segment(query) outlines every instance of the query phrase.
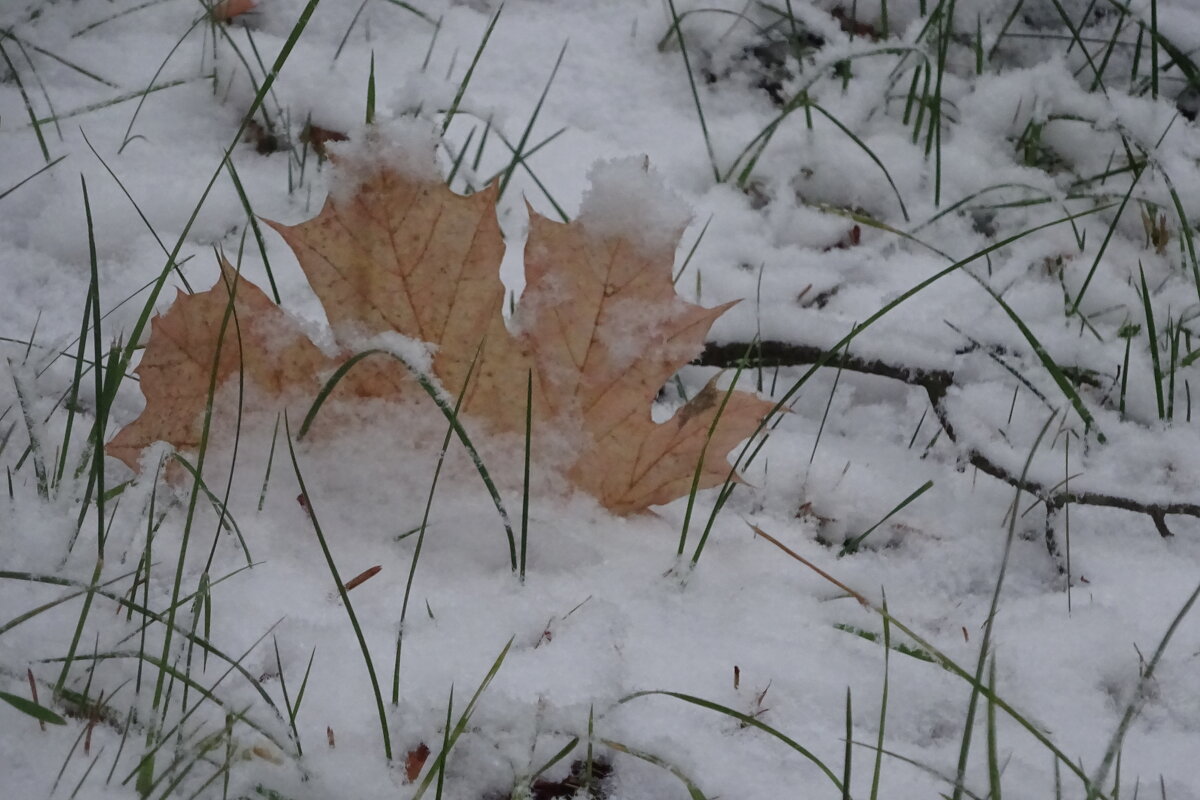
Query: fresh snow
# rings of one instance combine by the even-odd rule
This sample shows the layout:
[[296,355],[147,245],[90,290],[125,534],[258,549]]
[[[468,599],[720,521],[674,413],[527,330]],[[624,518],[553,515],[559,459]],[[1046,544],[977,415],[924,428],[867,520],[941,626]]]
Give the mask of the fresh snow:
[[[267,268],[222,154],[305,5],[301,0],[266,0],[231,25],[214,28],[190,0],[11,0],[0,8],[0,463],[0,693],[28,699],[31,673],[43,705],[68,714],[53,692],[94,574],[99,583],[64,688],[103,700],[104,713],[47,726],[0,701],[0,783],[7,798],[137,798],[135,771],[157,729],[152,797],[411,798],[404,757],[422,742],[440,752],[451,691],[455,721],[508,641],[512,646],[448,758],[446,798],[526,797],[529,776],[575,736],[582,743],[542,777],[560,781],[587,748],[614,766],[607,798],[686,798],[689,789],[670,771],[605,742],[659,758],[710,798],[841,797],[831,780],[794,748],[723,713],[643,690],[682,692],[751,716],[806,748],[841,780],[850,692],[854,798],[870,797],[886,663],[879,616],[753,532],[754,525],[875,603],[973,673],[1006,548],[1015,490],[967,463],[972,449],[1014,476],[1157,504],[1200,503],[1200,437],[1191,422],[1196,277],[1178,219],[1200,220],[1200,133],[1175,107],[1185,84],[1176,68],[1162,73],[1159,99],[1129,81],[1137,24],[1106,2],[1027,0],[995,52],[990,52],[1016,0],[957,0],[944,80],[940,167],[903,117],[916,57],[841,30],[834,8],[877,26],[883,3],[792,0],[803,68],[789,50],[782,3],[676,0],[713,153],[710,159],[667,6],[654,0],[459,2],[387,2],[320,2],[232,161],[255,215],[292,224],[315,216],[331,187],[332,168],[298,140],[306,122],[352,137],[331,147],[351,172],[371,168],[363,141],[378,134],[392,167],[419,172],[446,107],[460,103],[437,157],[459,192],[506,174],[514,148],[538,149],[514,169],[498,209],[509,247],[501,277],[519,295],[527,213],[579,215],[588,227],[652,237],[685,227],[676,257],[681,298],[708,306],[742,300],[714,325],[711,342],[784,341],[828,348],[922,281],[1011,235],[1111,202],[1111,209],[1037,231],[928,285],[857,336],[848,349],[858,359],[956,375],[944,406],[958,443],[942,434],[924,390],[883,377],[823,368],[804,385],[715,523],[695,569],[688,568],[717,494],[698,495],[682,559],[676,559],[687,499],[638,518],[615,518],[587,497],[565,495],[560,474],[533,466],[526,582],[512,575],[503,523],[461,447],[446,452],[404,617],[397,704],[390,698],[404,593],[446,425],[429,403],[364,405],[338,438],[298,444],[240,448],[230,482],[231,431],[218,432],[205,481],[228,515],[202,493],[189,523],[189,487],[154,483],[165,448],[150,448],[140,478],[109,458],[105,488],[133,479],[106,507],[108,534],[98,574],[95,505],[78,522],[89,473],[74,474],[96,409],[89,333],[64,478],[42,496],[34,464],[56,471],[92,264],[81,177],[90,203],[105,348],[129,341],[151,283],[184,230],[179,271],[197,292],[217,280],[216,247],[267,291]],[[1052,520],[1059,560],[1047,553],[1045,509],[1022,493],[990,643],[996,694],[1091,776],[1131,703],[1139,708],[1121,748],[1119,795],[1200,799],[1200,616],[1183,617],[1149,682],[1138,678],[1200,578],[1200,519],[1169,514],[1163,539],[1148,515],[1075,504]],[[879,796],[899,800],[951,794],[972,688],[951,672],[893,649],[887,661],[888,699]],[[995,723],[1002,784],[1008,797],[1058,797],[1053,753],[1001,710]],[[186,530],[188,543],[175,625],[206,637],[228,660],[173,640],[171,698],[154,712],[155,683],[164,627],[115,606],[122,595],[165,615]],[[283,306],[323,345],[331,340],[321,309],[286,244],[266,227],[262,237]],[[381,571],[349,594],[381,685],[393,761],[385,759],[378,711],[361,650],[301,497],[298,472],[343,581],[377,564]],[[1003,297],[1057,364],[1098,371],[1079,395],[1096,422],[1088,429],[992,292]],[[479,443],[520,533],[522,440]],[[1159,0],[1157,25],[1184,54],[1200,48],[1200,11],[1192,0]],[[934,2],[888,0],[891,46],[933,48],[920,37]],[[805,89],[822,110],[786,116],[739,186],[749,144],[781,115],[763,82],[790,97]],[[979,699],[964,796],[987,796],[987,702]],[[1144,271],[1164,368],[1179,366],[1161,385],[1175,419],[1160,421],[1140,282]],[[806,367],[742,372],[738,385],[782,396]],[[656,419],[703,386],[713,369],[690,366],[665,391]],[[107,437],[141,413],[143,398],[129,379],[113,402]],[[1110,238],[1108,231],[1130,186],[1125,149],[1150,157]],[[1117,23],[1123,26],[1099,92],[1091,79]],[[378,133],[362,125],[373,58]],[[1142,221],[1162,214],[1171,236],[1157,249]],[[1085,797],[1080,781],[1060,764],[1061,797]],[[163,311],[186,285],[173,273],[155,306]],[[500,14],[464,93],[456,95],[495,14]],[[268,443],[275,419],[246,418],[244,427]],[[293,735],[283,689],[292,704],[312,661]],[[838,558],[841,546],[887,517],[854,554]],[[1084,35],[1088,56],[1072,43],[1060,7]],[[1041,126],[1028,163],[1014,142]],[[151,535],[150,581],[133,585]],[[207,579],[212,606],[200,610],[189,598]],[[986,68],[975,74],[975,31],[982,31]],[[45,163],[30,112],[56,165],[31,178]],[[375,342],[423,359],[419,343]],[[561,442],[534,442],[550,465]],[[889,518],[888,513],[930,480],[932,487]],[[1153,3],[1135,2],[1131,13],[1148,22]],[[1115,797],[1115,767],[1100,788]]]

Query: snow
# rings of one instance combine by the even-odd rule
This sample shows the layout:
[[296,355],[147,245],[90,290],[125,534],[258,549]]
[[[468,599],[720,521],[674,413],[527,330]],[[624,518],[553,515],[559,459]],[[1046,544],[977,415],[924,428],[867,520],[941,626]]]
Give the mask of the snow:
[[[717,183],[669,15],[656,1],[506,2],[440,146],[437,135],[499,3],[412,1],[427,19],[393,3],[320,3],[256,117],[286,145],[310,122],[351,137],[330,149],[351,174],[375,160],[426,179],[458,167],[452,188],[466,194],[507,170],[564,44],[568,48],[524,147],[563,131],[517,166],[498,208],[508,250],[501,278],[519,296],[526,207],[556,220],[559,208],[597,233],[623,233],[649,249],[677,246],[680,298],[707,306],[741,300],[713,325],[712,342],[781,341],[828,347],[915,286],[1002,239],[1069,215],[1110,207],[1039,231],[950,272],[873,322],[848,347],[855,358],[955,374],[942,406],[958,442],[941,430],[925,390],[882,377],[824,368],[804,383],[715,523],[694,570],[689,566],[717,494],[700,493],[679,560],[686,499],[634,518],[615,518],[589,497],[568,494],[550,456],[563,442],[535,441],[525,583],[512,574],[505,527],[471,460],[454,444],[432,488],[447,421],[428,401],[362,403],[336,438],[290,443],[272,415],[215,436],[193,513],[191,484],[154,483],[166,446],[148,449],[141,477],[108,459],[104,516],[99,520],[86,461],[96,404],[89,333],[78,399],[68,403],[95,242],[103,349],[126,344],[176,242],[181,273],[197,292],[216,281],[215,246],[265,290],[273,273],[284,308],[318,342],[331,341],[322,310],[286,245],[265,227],[261,251],[222,157],[305,2],[268,0],[229,26],[211,27],[193,2],[30,1],[1,7],[0,120],[0,544],[0,692],[28,699],[27,671],[65,726],[45,726],[0,701],[0,770],[7,797],[137,798],[135,767],[157,735],[153,797],[411,798],[403,757],[422,741],[439,753],[452,686],[456,721],[506,642],[513,644],[447,761],[445,797],[520,797],[532,774],[574,736],[584,743],[542,776],[561,781],[594,730],[593,752],[614,765],[607,798],[683,798],[688,790],[668,770],[620,752],[604,739],[662,759],[712,797],[842,796],[818,767],[774,737],[720,713],[643,689],[687,693],[750,715],[801,744],[841,776],[849,689],[854,734],[853,797],[869,797],[885,663],[879,617],[753,532],[751,523],[889,612],[965,669],[974,671],[1017,492],[968,463],[971,452],[1041,485],[1160,503],[1200,503],[1200,439],[1191,421],[1197,288],[1171,189],[1188,221],[1200,219],[1200,135],[1173,103],[1187,88],[1177,68],[1162,71],[1158,99],[1150,96],[1148,42],[1132,85],[1134,19],[1126,18],[1100,90],[1052,1],[1030,0],[992,54],[1011,2],[958,0],[945,84],[939,204],[935,159],[903,113],[914,62],[894,47],[842,32],[830,2],[791,2],[805,38],[798,63],[774,4],[676,1],[718,171]],[[1023,492],[992,636],[997,693],[1089,775],[1096,769],[1155,649],[1200,577],[1200,519],[1173,513],[1164,539],[1148,515],[1075,503],[1052,517]],[[892,650],[884,749],[880,797],[906,799],[951,794],[971,686],[939,666]],[[1192,762],[1200,745],[1200,618],[1191,614],[1176,627],[1121,749],[1121,797],[1161,790],[1170,800],[1200,799]],[[333,185],[328,164],[249,135],[230,152],[253,215],[292,223],[315,216]],[[996,728],[1004,791],[1012,797],[1053,797],[1054,757],[1026,729],[1001,711]],[[523,437],[476,438],[520,537]],[[348,595],[377,673],[394,761],[388,762],[365,659],[316,535],[316,518],[343,582],[377,564],[383,569]],[[1089,430],[986,286],[1003,297],[1059,366],[1096,370],[1077,392],[1096,423]],[[804,88],[857,142],[819,111],[785,116],[739,186],[749,144],[782,113],[759,83],[768,76],[787,97]],[[117,601],[167,612],[182,562],[174,642],[165,650],[178,675],[165,702],[153,700],[165,629]],[[1097,64],[1120,17],[1108,4],[1060,3],[1083,32]],[[1159,28],[1186,54],[1200,41],[1200,12],[1190,0],[1159,0]],[[891,44],[924,48],[922,2],[888,0]],[[973,794],[987,794],[986,703],[980,703],[965,782]],[[738,382],[781,396],[807,372],[807,366],[746,370]],[[64,686],[108,707],[95,721],[53,696],[65,655],[75,648]],[[106,439],[144,407],[135,380],[126,380],[111,407]],[[1175,418],[1160,420],[1151,347],[1168,370],[1177,330],[1176,374],[1161,385]],[[390,333],[368,343],[426,363],[427,347]],[[1149,160],[1108,242],[1117,206],[1131,187],[1125,147]],[[106,531],[97,593],[75,643],[85,591],[97,567],[99,522]],[[1142,215],[1165,214],[1170,237],[1159,253],[1143,228]],[[363,125],[371,57],[375,57],[376,124]],[[691,397],[714,370],[687,367],[679,385]],[[1145,270],[1158,340],[1149,340],[1139,272]],[[185,286],[172,270],[155,305],[161,312]],[[855,554],[838,557],[840,546],[884,519]],[[877,24],[883,3],[861,0],[858,19]],[[53,166],[48,169],[21,88],[37,116]],[[984,33],[985,71],[975,74],[976,19]],[[294,736],[288,717],[312,659]],[[1086,794],[1061,764],[1063,798]],[[188,652],[192,629],[220,652]],[[210,607],[191,601],[203,579],[212,582]],[[680,401],[673,381],[655,414]],[[631,333],[652,323],[626,308]],[[1044,545],[1048,525],[1060,547],[1057,562]],[[926,480],[934,487],[889,517]],[[390,691],[401,629],[397,701]],[[755,53],[770,38],[781,62]]]
[[635,157],[597,163],[588,173],[590,188],[584,193],[577,218],[585,229],[597,237],[625,239],[648,253],[655,253],[674,248],[680,232],[686,228],[691,218],[691,210],[667,186],[661,175],[650,170],[648,159]]
[[438,137],[436,127],[426,120],[403,119],[375,125],[360,126],[346,142],[329,142],[328,149],[337,162],[341,178],[331,185],[331,194],[339,205],[347,204],[359,187],[383,167],[415,181],[437,182],[442,177],[435,159]]

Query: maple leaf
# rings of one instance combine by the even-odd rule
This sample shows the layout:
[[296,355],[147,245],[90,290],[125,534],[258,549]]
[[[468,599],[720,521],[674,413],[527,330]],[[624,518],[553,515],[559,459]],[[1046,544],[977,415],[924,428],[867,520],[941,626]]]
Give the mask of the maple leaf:
[[210,291],[189,295],[180,292],[168,311],[151,319],[151,336],[136,372],[147,404],[138,418],[118,432],[106,446],[106,452],[136,470],[142,449],[156,441],[167,441],[179,450],[190,450],[199,446],[210,382],[218,386],[239,375],[273,397],[311,397],[320,387],[318,375],[335,368],[338,362],[324,355],[304,334],[296,322],[271,301],[255,284],[243,279],[223,260],[221,277]]
[[[715,379],[665,423],[654,422],[650,410],[664,382],[701,352],[709,327],[732,303],[708,309],[685,302],[675,294],[671,270],[682,223],[664,230],[633,215],[621,225],[586,205],[579,219],[563,225],[531,211],[525,258],[527,285],[509,327],[504,318],[505,289],[498,276],[505,245],[495,214],[496,187],[463,197],[451,191],[436,172],[432,139],[425,133],[423,147],[406,146],[401,159],[383,143],[370,141],[342,157],[341,174],[318,216],[294,226],[267,221],[292,248],[340,343],[392,332],[433,345],[432,374],[451,397],[463,392],[463,419],[495,433],[524,433],[527,381],[532,390],[533,433],[567,442],[566,478],[617,514],[633,513],[687,494],[699,469],[699,488],[720,484],[729,475],[728,451],[755,430],[773,405],[749,393],[718,389]],[[352,353],[327,357],[258,289],[226,268],[223,280],[206,294],[180,295],[166,315],[156,318],[139,372],[147,410],[108,445],[108,452],[136,468],[138,450],[160,439],[182,448],[196,445],[214,360],[218,384],[239,371],[282,405],[298,396],[314,397],[323,379]],[[341,397],[396,397],[412,385],[392,361],[357,363],[337,390]],[[218,330],[230,307],[239,326],[240,349],[234,353],[227,335],[218,360]],[[650,195],[617,201],[635,208]]]

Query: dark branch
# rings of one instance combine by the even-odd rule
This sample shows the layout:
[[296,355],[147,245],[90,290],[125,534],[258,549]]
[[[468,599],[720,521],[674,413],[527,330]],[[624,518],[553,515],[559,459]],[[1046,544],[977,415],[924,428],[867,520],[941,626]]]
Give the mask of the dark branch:
[[[960,442],[967,447],[966,460],[980,471],[1037,497],[1046,505],[1047,512],[1052,514],[1069,504],[1114,508],[1148,515],[1161,537],[1172,536],[1164,518],[1169,514],[1200,518],[1200,504],[1183,502],[1167,503],[1149,503],[1126,497],[1094,492],[1062,491],[1013,474],[991,460],[980,450]],[[792,367],[812,365],[827,357],[828,352],[819,347],[776,341],[709,344],[694,364],[725,368]],[[850,355],[835,355],[826,365],[853,372],[890,378],[925,390],[941,427],[952,441],[959,442],[944,406],[944,400],[955,379],[954,371],[907,367]],[[1096,379],[1088,370],[1075,369],[1065,374],[1081,383],[1093,383]]]
[[[708,344],[696,363],[700,365],[730,368],[743,365],[747,368],[765,368],[813,365],[828,355],[822,348],[776,341],[764,341],[752,344],[742,343]],[[892,365],[879,360],[869,360],[850,355],[834,356],[828,365],[832,367],[840,366],[848,371],[891,378],[926,390],[932,397],[936,395],[939,401],[954,383],[954,373],[947,370],[930,370]]]

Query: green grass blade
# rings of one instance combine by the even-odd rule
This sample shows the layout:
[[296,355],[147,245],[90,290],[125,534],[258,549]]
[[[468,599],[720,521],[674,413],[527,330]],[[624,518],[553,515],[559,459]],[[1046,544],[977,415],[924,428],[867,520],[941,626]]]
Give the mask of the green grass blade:
[[249,200],[247,193],[234,164],[232,159],[228,159],[225,163],[236,192],[246,214],[263,262],[274,302],[278,305],[283,305],[277,286],[273,270],[271,266],[265,242],[257,216],[254,212]]
[[842,783],[842,800],[852,800],[849,789],[851,785],[852,769],[853,739],[852,698],[850,686],[846,688],[845,715],[844,760]]
[[556,76],[565,55],[568,43],[564,43],[559,53],[550,75],[513,152],[513,158],[500,181],[498,195],[503,195],[509,183],[519,161],[524,159],[523,151],[533,130],[534,125]]
[[844,360],[840,360],[838,366],[822,415],[809,457],[808,464],[812,465],[822,437],[824,428],[828,420],[828,415],[832,405],[843,371]]
[[1145,166],[1143,165],[1135,170],[1133,178],[1128,189],[1122,199],[1112,222],[1109,227],[1086,277],[1068,312],[1069,317],[1076,314],[1091,282],[1098,268],[1109,243],[1116,231],[1117,226],[1130,199],[1141,177],[1145,171]]
[[815,765],[839,791],[843,792],[843,783],[833,771],[812,752],[784,734],[756,718],[715,702],[691,695],[667,690],[642,690],[619,699],[616,704],[621,705],[638,698],[657,695],[672,697],[700,707],[715,711],[738,721],[744,725],[763,731],[783,743]]
[[345,32],[342,36],[334,53],[333,60],[336,61],[340,56],[352,32],[356,26],[362,13],[368,5],[369,0],[362,0],[362,1],[352,17],[350,22]]
[[[284,698],[284,704],[288,714],[288,720],[291,730],[291,734],[295,744],[297,757],[303,757],[303,752],[298,731],[295,723],[296,715],[296,710],[291,700],[286,683],[286,676],[278,646],[277,637],[272,636],[273,654],[275,658],[276,670],[280,683],[281,690]],[[308,666],[311,668],[311,658]],[[305,679],[309,675],[306,671]],[[313,652],[315,656],[315,647]]]
[[219,518],[219,527],[234,533],[238,540],[248,566],[253,562],[247,543],[238,524],[226,505],[211,489],[203,479],[199,465],[192,465],[182,454],[174,453],[171,458],[181,466],[197,484]]
[[[885,739],[885,732],[889,693],[891,638],[891,630],[890,621],[884,616],[883,623],[884,667],[883,682],[881,692],[880,713],[876,745],[876,754],[871,785],[870,800],[878,800],[882,765],[882,758]],[[887,603],[886,594],[881,588],[882,606],[886,613]]]
[[57,725],[66,725],[66,720],[48,708],[28,699],[6,692],[0,691],[0,701],[3,701],[19,711],[41,722]]
[[455,403],[448,427],[439,452],[420,524],[417,530],[418,536],[411,559],[403,597],[397,634],[394,666],[393,671],[391,701],[394,707],[399,704],[400,690],[400,669],[407,611],[426,532],[428,527],[434,496],[457,419],[482,346],[477,350],[470,364],[461,389]]
[[65,159],[68,155],[62,155],[50,161],[28,176],[10,187],[0,192],[0,200],[2,200],[7,196],[17,190],[30,181],[52,168]]
[[1166,649],[1177,630],[1200,596],[1200,585],[1198,585],[1175,615],[1151,657],[1141,672],[1137,685],[1110,740],[1103,757],[1091,779],[1091,783],[1093,791],[1102,786],[1115,759],[1121,751],[1122,744],[1129,728],[1140,711],[1152,685],[1155,671]]
[[38,118],[19,73],[3,46],[3,41],[6,35],[0,37],[0,55],[12,76],[22,100],[45,162],[49,164],[51,160],[49,152],[41,127],[41,122]]
[[[27,621],[47,611],[86,593],[91,586],[85,585],[84,587],[42,604],[30,610],[20,614],[0,626],[0,636],[17,627]],[[129,577],[135,573],[131,571],[105,581],[98,586],[105,587]],[[6,577],[3,573],[0,577]]]
[[1106,443],[1106,438],[1072,383],[1031,330],[1002,297],[989,286],[981,282],[980,284],[1016,325],[1036,355],[1074,409],[1088,430],[1095,430],[1098,442]]
[[1140,287],[1147,329],[1148,343],[1152,361],[1154,385],[1159,420],[1166,419],[1162,384],[1163,376],[1153,309],[1144,271],[1139,261]]
[[667,0],[669,10],[673,23],[672,28],[676,33],[694,105],[698,118],[715,182],[721,183],[722,179],[720,169],[718,165],[704,113],[684,36],[680,27],[681,18],[675,7],[674,0]]
[[1107,95],[1107,90],[1103,82],[1102,72],[1096,65],[1089,50],[1083,41],[1080,32],[1059,0],[1051,0],[1052,4],[1070,33],[1073,45],[1078,45],[1094,77],[1092,82],[1099,88],[1101,92]]
[[396,359],[406,366],[422,388],[438,406],[453,428],[455,433],[470,455],[474,465],[490,495],[506,531],[512,568],[515,573],[518,567],[516,541],[510,518],[497,488],[473,443],[458,419],[456,413],[429,378],[396,353],[380,349],[371,349],[354,355],[340,366],[326,382],[318,394],[306,415],[299,432],[298,438],[303,438],[324,403],[337,384],[357,363],[370,356],[381,354]]
[[429,15],[404,0],[385,0],[386,2],[403,9],[413,14],[426,22],[436,25],[436,21]]
[[202,15],[197,17],[182,35],[176,41],[170,50],[160,63],[151,78],[146,88],[137,95],[139,99],[122,138],[122,143],[117,152],[119,156],[129,144],[138,137],[132,135],[132,131],[138,117],[146,99],[155,85],[157,80],[178,49],[201,23],[206,21],[206,17]]
[[[744,363],[738,366],[731,381],[724,394],[710,425],[698,458],[688,496],[688,501],[681,532],[677,555],[682,557],[688,535],[696,496],[699,490],[699,484],[710,443],[744,369]],[[706,528],[691,558],[691,566],[694,568],[706,544],[709,532]],[[755,343],[751,343],[752,349]]]
[[1193,230],[1191,223],[1184,209],[1182,201],[1167,171],[1159,169],[1159,171],[1163,178],[1175,209],[1179,225],[1180,236],[1185,246],[1186,253],[1191,266],[1194,282],[1199,297],[1200,295],[1200,259],[1198,259]]
[[[523,168],[550,203],[562,221],[565,223],[570,221],[570,217],[556,200],[538,176],[528,164],[528,158],[532,155],[542,146],[548,143],[567,130],[565,128],[561,128],[537,146],[522,154],[508,140],[496,127],[490,127],[505,146],[509,149],[517,163]],[[496,178],[492,178],[489,183]]]
[[296,455],[289,422],[285,414],[285,435],[294,471],[311,521],[327,565],[333,578],[339,595],[357,639],[367,670],[378,712],[384,755],[389,762],[393,756],[387,714],[371,654],[347,591],[338,571],[327,541],[319,522],[314,500],[307,490]]
[[82,317],[80,331],[76,341],[75,361],[72,380],[66,404],[67,416],[60,452],[60,458],[54,481],[56,485],[62,483],[67,461],[73,424],[78,403],[79,388],[81,384],[87,333],[91,320],[92,303],[91,302],[92,294],[99,289],[89,281],[89,287],[84,306],[84,313]]
[[857,551],[862,542],[875,530],[881,525],[897,513],[902,510],[934,486],[934,481],[929,480],[909,495],[877,522],[860,535],[846,541],[838,554],[839,558]]
[[[449,752],[450,743],[449,738],[451,733],[452,725],[454,694],[454,687],[451,683],[447,706],[446,717],[443,732],[442,752]],[[443,795],[446,760],[442,759],[436,762],[437,782],[435,793],[435,800],[442,800]]]
[[991,659],[988,680],[988,686],[990,693],[987,702],[987,764],[990,794],[990,800],[1002,800],[1001,770],[999,761],[996,713],[996,705],[993,699],[995,695],[995,659],[994,654]]
[[668,772],[680,780],[684,785],[691,800],[708,800],[707,796],[701,791],[695,782],[678,767],[662,758],[647,752],[610,739],[601,739],[602,743],[609,748],[649,763]]
[[[162,252],[170,259],[171,254],[151,223],[123,182],[108,163],[95,148],[85,132],[81,130],[81,135],[89,149],[113,179],[131,204],[148,231],[155,240]],[[171,263],[171,266],[184,287],[190,293],[195,292],[181,269],[182,264]],[[132,298],[137,293],[116,306],[113,310]]]
[[[1017,487],[1009,512],[1009,523],[995,585],[981,639],[976,667],[971,683],[972,690],[968,704],[955,779],[953,800],[960,800],[963,794],[966,771],[978,700],[981,694],[994,706],[997,701],[992,687],[985,687],[983,681],[986,664],[991,652],[991,643],[994,623],[999,607],[999,603],[1013,543],[1016,537],[1016,527],[1022,489]],[[1018,487],[1023,486],[1035,455],[1049,427],[1058,415],[1056,410],[1046,420],[1028,453],[1018,481]]]
[[375,68],[375,61],[374,50],[372,49],[370,57],[370,66],[366,100],[365,119],[365,123],[369,125],[373,124],[375,117],[376,95]]
[[[419,800],[428,789],[435,776],[443,774],[449,754],[468,725],[481,696],[500,669],[515,639],[515,636],[508,640],[472,696],[449,735],[444,737],[443,747],[411,800]],[[441,786],[441,778],[439,778],[439,790]]]
[[705,235],[713,218],[711,213],[709,217],[706,221],[684,259],[679,269],[674,275],[671,282],[677,286],[678,281],[689,265]]
[[478,63],[485,49],[503,9],[502,4],[492,17],[465,75],[458,87],[454,98],[444,117],[441,131],[444,135],[457,112]]
[[543,774],[568,755],[577,747],[580,741],[580,736],[575,736],[570,740],[545,763],[530,775],[529,780],[531,781]]
[[909,221],[909,215],[901,194],[885,165],[869,146],[831,113],[817,103],[810,103],[810,107],[822,114],[858,146],[879,168],[883,173],[896,198],[905,221]]
[[532,402],[532,369],[527,371],[527,381],[523,477],[522,507],[519,564],[519,581],[524,584],[526,572],[528,526],[530,497],[530,482],[531,448],[533,423]]

